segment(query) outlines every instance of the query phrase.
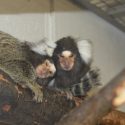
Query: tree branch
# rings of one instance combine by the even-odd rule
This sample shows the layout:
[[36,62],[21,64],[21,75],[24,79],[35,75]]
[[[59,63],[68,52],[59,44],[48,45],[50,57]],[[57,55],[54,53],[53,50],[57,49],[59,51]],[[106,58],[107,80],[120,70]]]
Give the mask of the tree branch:
[[[124,125],[125,121],[125,113],[124,113],[112,110],[116,107],[120,105],[125,101],[122,97],[124,96],[125,84],[125,70],[124,70],[117,76],[106,86],[98,93],[93,97],[92,97],[86,101],[84,101],[79,107],[73,108],[76,106],[74,101],[68,100],[67,101],[66,96],[61,94],[61,93],[45,88],[43,88],[44,95],[44,99],[42,103],[40,104],[36,104],[36,103],[32,101],[32,94],[30,90],[22,89],[19,90],[23,92],[22,93],[18,98],[18,91],[14,84],[12,80],[8,78],[4,73],[4,75],[0,75],[0,124],[11,125],[54,125],[56,122],[56,125],[96,125],[98,122],[98,125],[107,125],[108,123],[112,123],[112,125],[116,125],[116,123],[119,123],[119,125]],[[63,118],[61,117],[64,116]]]
[[110,114],[109,112],[107,116],[106,114],[106,116],[101,119],[103,120],[101,120],[99,125],[125,125],[125,113],[115,110],[111,111]]
[[59,93],[53,90],[50,90],[46,88],[43,88],[44,96],[43,102],[38,104],[39,103],[35,103],[32,99],[33,95],[30,90],[22,89],[19,90],[23,93],[18,95],[18,91],[13,82],[9,78],[9,81],[8,82],[8,78],[3,78],[3,76],[1,76],[0,79],[0,122],[6,124],[4,123],[14,125],[52,125],[57,121],[65,114],[71,110],[75,105],[74,101],[71,101],[67,100],[66,96]]

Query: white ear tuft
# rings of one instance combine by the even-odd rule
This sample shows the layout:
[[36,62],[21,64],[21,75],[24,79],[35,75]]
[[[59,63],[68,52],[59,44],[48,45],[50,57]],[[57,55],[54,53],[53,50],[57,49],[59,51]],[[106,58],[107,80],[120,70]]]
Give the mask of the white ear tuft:
[[52,56],[55,46],[56,48],[56,43],[52,42],[54,41],[49,41],[46,39],[42,39],[44,40],[41,40],[37,42],[32,43],[32,45],[31,49],[38,53],[43,55],[47,55]]
[[56,43],[52,41],[47,41],[46,44],[47,46],[46,51],[47,55],[52,56],[53,52],[56,47]]
[[93,56],[92,55],[92,50],[93,52],[92,47],[92,42],[91,42],[88,40],[80,40],[76,42],[78,43],[77,44],[79,51],[79,52],[82,58],[85,62],[86,64],[90,64],[92,60]]

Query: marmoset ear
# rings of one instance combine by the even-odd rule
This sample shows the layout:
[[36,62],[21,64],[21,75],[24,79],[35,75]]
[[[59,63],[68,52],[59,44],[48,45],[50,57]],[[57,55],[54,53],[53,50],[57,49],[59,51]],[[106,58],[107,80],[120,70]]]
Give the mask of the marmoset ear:
[[43,38],[42,40],[34,42],[26,42],[28,41],[25,42],[31,49],[32,50],[42,55],[47,55],[52,56],[54,50],[56,46],[56,43],[53,41],[48,41],[48,39],[47,38]]
[[76,43],[77,41],[77,46],[79,50],[79,52],[81,56],[81,57],[84,61],[86,64],[90,64],[92,62],[93,56],[93,46],[91,41],[87,40],[77,40]]

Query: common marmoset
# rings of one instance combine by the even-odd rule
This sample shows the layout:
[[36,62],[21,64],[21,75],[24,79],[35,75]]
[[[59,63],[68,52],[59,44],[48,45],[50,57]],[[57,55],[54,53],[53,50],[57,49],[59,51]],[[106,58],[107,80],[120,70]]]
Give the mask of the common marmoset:
[[56,71],[56,69],[53,61],[51,57],[47,55],[42,55],[31,50],[30,49],[30,54],[29,61],[31,62],[35,69],[37,77],[37,82],[41,85],[48,86],[49,83],[53,78]]
[[13,81],[17,84],[23,87],[29,88],[34,94],[34,98],[37,102],[41,102],[43,98],[43,94],[41,90],[41,88],[36,82],[36,78],[37,78],[34,67],[32,65],[28,59],[29,55],[27,52],[27,49],[21,44],[19,40],[8,34],[3,32],[0,32],[0,69],[10,76]]
[[79,83],[82,77],[89,71],[89,67],[92,60],[92,51],[91,44],[90,42],[86,40],[78,42],[74,39],[70,37],[64,37],[56,42],[56,48],[54,50],[52,58],[53,58],[55,66],[56,66],[56,72],[54,82],[55,87],[59,89],[67,91],[71,89],[73,85]]
[[37,77],[42,79],[46,78],[53,77],[56,71],[56,69],[54,63],[52,59],[49,55],[46,54],[48,53],[44,54],[46,53],[41,53],[41,54],[33,50],[33,49],[37,49],[37,44],[39,44],[39,46],[44,45],[41,43],[37,43],[37,42],[33,44],[34,43],[30,43],[26,41],[25,43],[24,41],[23,48],[24,48],[26,49],[29,56],[28,59],[33,66],[34,66],[36,73]]

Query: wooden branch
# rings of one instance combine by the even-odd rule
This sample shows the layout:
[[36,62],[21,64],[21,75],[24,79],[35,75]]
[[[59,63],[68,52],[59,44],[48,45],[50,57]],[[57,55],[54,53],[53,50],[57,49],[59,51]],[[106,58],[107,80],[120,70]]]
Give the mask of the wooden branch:
[[[15,84],[10,80],[3,78],[3,77],[1,74],[0,81],[0,125],[6,124],[13,125],[52,125],[57,121],[65,114],[71,110],[75,105],[74,101],[68,100],[67,100],[66,96],[54,91],[55,90],[50,90],[46,88],[43,88],[44,96],[43,102],[39,104],[35,103],[32,99],[33,95],[30,90],[22,89],[20,89],[20,93],[18,96],[18,91],[19,91],[15,86]],[[22,91],[22,95],[21,93]]]
[[[44,99],[42,103],[40,104],[36,104],[36,103],[32,101],[32,94],[30,90],[19,89],[22,91],[22,95],[21,92],[18,96],[18,91],[13,82],[13,81],[4,75],[0,75],[0,125],[50,125],[54,125],[56,122],[56,125],[94,125],[98,123],[98,125],[107,125],[108,123],[112,123],[112,125],[116,125],[117,122],[118,124],[117,125],[124,125],[125,123],[125,113],[120,112],[118,111],[114,111],[110,112],[112,109],[118,106],[124,102],[123,98],[121,98],[124,93],[123,94],[125,83],[124,84],[125,76],[125,70],[124,70],[104,88],[95,96],[89,99],[82,104],[78,107],[74,109],[75,105],[75,101],[67,100],[65,96],[59,93],[52,90],[46,89],[48,88],[43,88],[44,94]],[[68,115],[65,114],[69,113]],[[64,116],[63,118],[61,117]]]
[[99,125],[125,125],[125,113],[115,110],[114,110],[109,113],[109,114],[102,118],[102,120],[101,120]]
[[63,117],[56,125],[97,125],[102,118],[104,116],[109,113],[112,109],[124,103],[125,101],[125,99],[122,97],[125,97],[125,70],[123,70],[119,75],[115,77],[112,81],[99,92],[93,97],[84,102],[81,106],[76,108],[73,110],[68,114]]

